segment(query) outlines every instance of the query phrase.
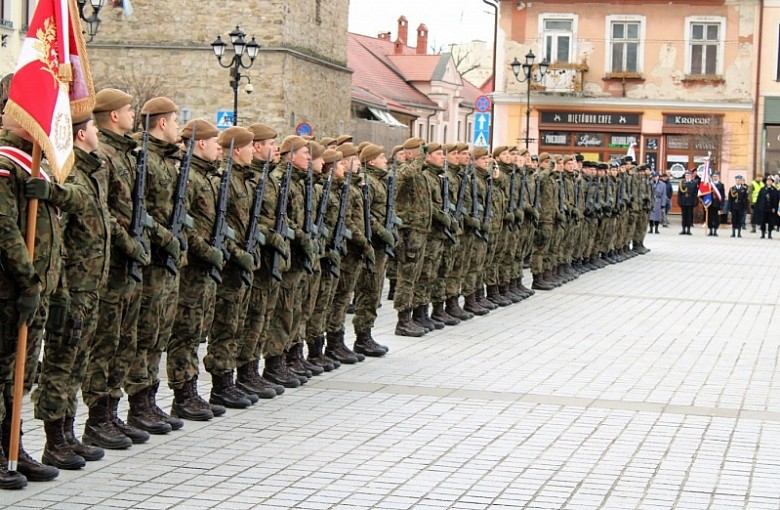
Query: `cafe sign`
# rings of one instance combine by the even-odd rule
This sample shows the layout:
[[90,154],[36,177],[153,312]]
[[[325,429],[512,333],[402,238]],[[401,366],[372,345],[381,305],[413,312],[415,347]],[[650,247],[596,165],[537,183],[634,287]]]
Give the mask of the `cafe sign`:
[[639,126],[641,114],[606,112],[578,112],[556,111],[543,111],[541,114],[541,124],[547,124],[568,125],[616,127]]

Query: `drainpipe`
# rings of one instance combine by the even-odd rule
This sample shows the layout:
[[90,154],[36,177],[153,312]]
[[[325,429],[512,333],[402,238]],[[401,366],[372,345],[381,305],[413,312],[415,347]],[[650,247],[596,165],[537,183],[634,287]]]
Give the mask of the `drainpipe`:
[[[494,39],[492,65],[492,73],[494,85],[492,92],[495,92],[496,86],[496,70],[497,48],[498,11],[498,0],[482,0],[483,3],[493,8],[494,12]],[[495,104],[491,100],[491,120],[495,126]],[[494,129],[490,129],[489,134],[489,139],[488,144],[492,147]]]
[[470,108],[470,112],[464,117],[465,137],[465,143],[470,146],[470,142],[468,139],[468,118],[475,112],[475,108]]
[[[426,134],[425,138],[427,139],[430,133],[430,118],[434,115],[435,115],[437,111],[435,110],[434,110],[427,116],[426,121]],[[428,143],[432,143],[434,141],[432,140],[427,140]]]

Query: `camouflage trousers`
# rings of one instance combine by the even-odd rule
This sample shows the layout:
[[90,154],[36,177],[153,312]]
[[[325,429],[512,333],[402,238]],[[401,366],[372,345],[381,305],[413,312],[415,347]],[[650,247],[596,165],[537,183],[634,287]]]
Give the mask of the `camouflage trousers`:
[[285,349],[291,345],[292,336],[295,332],[300,322],[300,315],[295,315],[296,300],[300,301],[302,289],[301,281],[304,275],[303,268],[295,267],[285,273],[279,288],[277,301],[272,311],[268,316],[267,335],[265,339],[264,357],[280,356],[284,353]]
[[[77,395],[85,375],[86,367],[97,328],[99,304],[98,293],[94,291],[85,292],[71,291],[70,302],[61,328],[52,327],[50,319],[47,329],[58,330],[58,335],[47,333],[44,345],[42,366],[37,387],[32,395],[35,418],[47,421],[51,421],[75,416],[78,402]],[[53,303],[57,296],[56,292],[51,298]]]
[[564,236],[561,243],[562,263],[567,264],[571,264],[575,248],[580,239],[581,222],[572,218],[568,221]]
[[337,286],[338,279],[331,274],[326,264],[321,264],[321,273],[316,301],[313,310],[312,314],[307,323],[306,334],[307,340],[311,340],[326,332],[327,320]]
[[470,254],[472,253],[475,236],[469,232],[465,232],[460,235],[458,244],[453,246],[447,252],[452,256],[452,264],[444,280],[446,298],[455,297],[460,296],[464,280],[471,266],[471,259]]
[[534,245],[531,266],[531,270],[534,275],[540,274],[552,268],[551,259],[552,255],[551,251],[554,234],[554,225],[550,222],[540,222],[535,231]]
[[386,278],[390,280],[395,280],[397,276],[397,258],[395,259],[389,259],[387,264],[386,271]]
[[418,283],[414,290],[413,307],[430,304],[435,293],[439,273],[439,269],[443,262],[444,241],[440,233],[436,232],[427,236],[424,260]]
[[431,301],[435,303],[445,301],[449,295],[447,288],[448,281],[453,272],[457,256],[460,252],[460,236],[455,235],[457,242],[453,244],[449,239],[442,240],[441,259],[438,269],[433,282],[431,297]]
[[[634,245],[641,245],[647,233],[648,229],[648,214],[644,211],[637,211],[633,230],[631,239]],[[717,211],[714,213],[717,214]]]
[[477,286],[481,278],[487,256],[488,244],[487,240],[473,236],[471,243],[471,252],[467,255],[469,259],[469,267],[463,278],[462,285],[462,292],[464,296],[472,295],[477,290]]
[[162,353],[166,351],[176,314],[178,297],[179,275],[173,275],[161,266],[148,266],[143,269],[143,284],[140,310],[137,326],[137,345],[136,352],[125,383],[125,390],[128,395],[133,395],[159,383],[159,370]]
[[235,265],[227,264],[222,272],[222,284],[217,286],[214,310],[214,316],[207,346],[207,353],[203,360],[205,369],[210,373],[220,375],[233,371],[236,367],[236,357],[240,348],[238,344],[244,340],[238,338],[238,332],[241,331],[249,303],[250,287],[241,280],[240,271]]
[[376,261],[373,267],[373,271],[369,272],[363,264],[360,274],[358,282],[355,289],[355,311],[352,323],[354,328],[355,332],[369,332],[373,329],[377,316],[377,312],[381,304],[382,293],[385,276],[386,265],[389,257],[382,249],[377,249],[376,256]]
[[520,225],[512,222],[510,230],[509,224],[505,222],[504,227],[505,231],[504,238],[505,247],[502,255],[502,259],[498,265],[498,283],[503,284],[507,283],[514,278],[514,265],[519,243],[520,235]]
[[97,329],[87,364],[85,376],[82,385],[82,397],[87,407],[94,407],[101,397],[108,395],[118,399],[122,397],[122,388],[137,349],[137,334],[136,330],[141,304],[142,285],[129,278],[126,266],[116,267],[111,266],[106,286],[102,288],[99,294],[98,317]]
[[243,347],[238,351],[236,363],[239,367],[262,358],[269,322],[269,317],[277,303],[280,287],[280,283],[271,276],[270,270],[264,266],[255,273],[245,320],[242,327],[240,337],[245,340]]
[[215,307],[217,284],[207,273],[207,267],[198,263],[191,263],[181,269],[177,311],[173,330],[168,344],[166,364],[169,388],[182,389],[199,374],[199,366],[198,351],[200,343],[210,329]]
[[400,241],[396,249],[397,280],[394,301],[394,309],[398,311],[411,310],[415,305],[415,289],[418,284],[425,260],[427,232],[408,229],[399,229]]
[[[18,321],[18,313],[15,300],[0,300],[0,327],[2,327],[2,347],[0,351],[0,389],[4,398],[0,399],[0,419],[4,419],[11,410],[10,406],[6,409],[5,404],[13,402],[13,383],[15,367],[18,332],[16,325]],[[28,328],[26,347],[24,378],[24,394],[29,393],[33,386],[41,350],[43,331],[48,316],[49,296],[41,296],[41,301],[32,323]]]
[[563,263],[563,252],[562,248],[564,237],[569,227],[568,222],[562,223],[555,223],[553,231],[553,235],[550,247],[550,254],[549,261],[551,267],[547,268],[551,270],[555,267]]
[[519,243],[513,266],[513,273],[515,278],[522,278],[525,261],[532,259],[534,247],[534,240],[536,229],[536,224],[534,220],[527,217],[520,227]]
[[499,285],[499,266],[502,259],[505,248],[504,237],[504,229],[503,229],[489,235],[489,239],[486,259],[484,268],[480,282],[478,284],[478,288],[482,288],[483,285]]
[[310,275],[304,275],[304,285],[302,289],[302,310],[300,332],[298,339],[304,338],[308,333],[308,331],[317,301],[322,274],[321,266],[318,261],[314,266],[314,272]]
[[341,259],[340,276],[337,282],[326,326],[326,332],[330,333],[335,332],[340,332],[345,330],[346,311],[356,287],[357,282],[363,268],[364,263],[361,257],[354,255],[354,250],[350,250],[347,256]]

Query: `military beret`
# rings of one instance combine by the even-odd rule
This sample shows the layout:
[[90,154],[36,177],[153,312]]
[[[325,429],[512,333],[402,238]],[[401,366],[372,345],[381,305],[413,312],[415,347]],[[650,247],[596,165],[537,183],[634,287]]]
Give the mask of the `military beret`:
[[375,145],[370,143],[360,151],[359,159],[361,163],[364,163],[370,161],[384,153],[385,151],[384,147]]
[[336,139],[331,137],[323,137],[320,141],[321,144],[327,147],[328,146],[336,143]]
[[253,141],[262,141],[276,138],[277,133],[274,129],[267,125],[262,123],[254,123],[247,127],[253,134]]
[[575,159],[574,158],[572,155],[567,154],[562,158],[563,163],[566,163]]
[[310,142],[315,140],[315,137],[311,135],[305,135],[300,137],[306,140],[304,141]]
[[426,154],[430,154],[439,150],[443,150],[444,146],[442,144],[436,143],[429,143],[426,147]]
[[345,143],[338,146],[337,150],[341,152],[344,158],[350,157],[358,154],[357,147],[350,143]]
[[418,148],[424,144],[424,139],[417,137],[413,137],[406,140],[402,145],[404,150],[410,150]]
[[585,160],[585,157],[581,154],[577,153],[575,156],[576,161],[581,162]]
[[394,146],[391,152],[391,155],[394,156],[400,151],[403,150],[403,146],[401,145],[397,145],[395,146]]
[[534,161],[538,162],[539,158],[538,155],[531,155],[531,160]]
[[627,155],[622,158],[621,163],[625,164],[632,163],[633,161],[633,157]]
[[516,146],[509,146],[508,151],[509,149],[510,154],[513,153],[519,153],[519,148]]
[[336,138],[336,141],[337,145],[341,145],[348,142],[352,142],[353,140],[353,136],[351,135],[346,134],[340,136]]
[[233,126],[222,132],[218,142],[224,148],[229,148],[232,140],[234,148],[240,148],[252,143],[252,132],[245,128],[237,126]]
[[608,165],[605,163],[598,163],[597,167],[598,167],[599,170],[606,170],[608,169]]
[[465,151],[469,150],[469,145],[465,143],[461,142],[457,144],[457,146],[456,150],[459,152]]
[[720,176],[720,173],[716,171],[713,171],[711,175],[712,176]]
[[457,144],[444,144],[442,147],[445,152],[448,153],[450,152],[457,151]]
[[173,101],[166,97],[158,97],[151,99],[144,104],[142,108],[141,113],[145,115],[158,115],[171,113],[178,111],[178,106]]
[[307,145],[307,141],[302,138],[301,136],[292,135],[285,138],[282,142],[280,148],[280,154],[284,155],[291,151],[293,152]]
[[692,174],[691,170],[685,170],[684,173],[684,175],[692,175]]
[[486,148],[482,147],[477,147],[473,149],[472,154],[472,158],[475,160],[479,159],[485,156],[489,155],[488,151]]
[[563,156],[559,154],[555,154],[550,157],[556,162],[556,163],[562,161],[563,157]]
[[93,118],[92,110],[88,110],[80,112],[74,112],[71,106],[72,125],[77,125],[87,121]]
[[528,155],[529,154],[529,150],[527,148],[523,148],[519,150],[519,154],[522,156]]
[[367,146],[371,144],[372,143],[368,141],[364,141],[357,145],[358,151],[359,152],[360,152]]
[[495,147],[492,154],[493,158],[497,158],[500,154],[510,149],[509,148],[509,147],[505,145],[503,145]]
[[333,149],[326,149],[323,154],[323,159],[325,164],[334,163],[344,158],[341,152]]
[[620,166],[620,162],[618,160],[614,160],[610,162],[610,168],[617,168]]
[[185,125],[181,133],[181,138],[186,139],[191,139],[193,130],[195,130],[195,140],[204,140],[213,138],[219,136],[219,130],[212,124],[204,119],[193,119],[188,122]]
[[132,103],[132,96],[120,90],[112,88],[107,88],[99,91],[95,97],[95,106],[93,111],[96,113],[113,111]]
[[538,155],[538,161],[541,162],[551,159],[550,153],[544,152]]
[[312,160],[322,157],[325,150],[324,146],[315,141],[310,142],[310,148]]

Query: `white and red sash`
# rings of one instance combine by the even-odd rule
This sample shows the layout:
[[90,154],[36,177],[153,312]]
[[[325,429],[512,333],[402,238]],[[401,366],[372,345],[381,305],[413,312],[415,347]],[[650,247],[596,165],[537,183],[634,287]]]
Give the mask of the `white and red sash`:
[[[14,147],[6,146],[2,146],[0,149],[0,157],[4,157],[10,160],[19,166],[30,175],[32,175],[32,157],[24,151]],[[49,182],[51,182],[50,178],[43,168],[40,168],[40,177]],[[0,177],[10,177],[10,173],[7,169],[0,168]]]

